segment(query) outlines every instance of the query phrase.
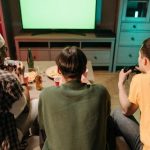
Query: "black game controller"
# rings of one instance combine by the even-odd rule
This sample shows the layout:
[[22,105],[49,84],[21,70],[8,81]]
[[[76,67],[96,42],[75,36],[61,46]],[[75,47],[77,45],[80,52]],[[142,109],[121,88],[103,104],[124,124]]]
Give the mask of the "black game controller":
[[129,70],[133,71],[131,72],[133,73],[137,73],[135,74],[142,73],[140,71],[136,69],[136,66],[138,65],[133,65],[135,66],[130,66],[122,68],[124,69],[124,73],[128,71]]

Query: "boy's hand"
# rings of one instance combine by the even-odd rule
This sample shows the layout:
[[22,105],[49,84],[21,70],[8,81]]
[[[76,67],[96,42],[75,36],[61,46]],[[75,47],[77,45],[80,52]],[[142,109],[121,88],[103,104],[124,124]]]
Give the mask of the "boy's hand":
[[140,70],[139,66],[135,66],[136,72],[137,73],[141,73],[143,71],[141,70]]
[[18,62],[16,65],[16,73],[19,77],[19,75],[24,75],[25,68],[22,62]]
[[83,75],[82,74],[81,81],[83,83],[88,83],[86,84],[90,83],[88,79],[88,78]]
[[124,69],[122,69],[119,74],[118,87],[124,85],[125,81],[127,80],[129,75],[132,71],[133,70],[129,70],[126,72],[124,72]]
[[91,84],[91,83],[88,78],[88,69],[86,69],[86,71],[82,74],[81,78],[81,82],[84,83]]

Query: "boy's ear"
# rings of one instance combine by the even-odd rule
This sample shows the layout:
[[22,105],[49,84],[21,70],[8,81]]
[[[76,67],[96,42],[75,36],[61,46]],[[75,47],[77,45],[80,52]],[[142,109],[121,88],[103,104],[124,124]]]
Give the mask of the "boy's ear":
[[82,75],[87,78],[88,73],[88,69],[86,67],[86,69],[83,73]]
[[144,57],[143,60],[143,65],[145,66],[150,65],[150,60],[146,57]]
[[144,64],[145,65],[147,65],[148,61],[149,60],[145,57],[143,58]]

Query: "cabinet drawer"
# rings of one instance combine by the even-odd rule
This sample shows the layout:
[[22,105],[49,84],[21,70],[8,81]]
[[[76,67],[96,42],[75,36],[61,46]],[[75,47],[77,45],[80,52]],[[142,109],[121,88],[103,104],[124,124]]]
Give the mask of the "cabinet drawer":
[[150,23],[122,23],[121,26],[121,31],[126,31],[130,30],[135,31],[140,30],[145,31],[150,30]]
[[123,46],[126,45],[136,46],[141,45],[144,40],[149,37],[150,37],[150,32],[143,33],[141,32],[121,32],[120,34],[120,38],[119,45]]
[[117,63],[118,63],[125,64],[123,63],[128,64],[137,64],[138,60],[138,55],[140,47],[139,46],[137,47],[119,47],[118,50]]
[[[43,61],[50,60],[50,52],[47,50],[32,50],[32,53],[34,60],[41,61],[42,61],[45,60]],[[21,50],[20,53],[20,57],[22,61],[26,61],[27,59],[27,52],[29,51],[25,50]]]
[[86,55],[88,60],[92,61],[93,66],[95,63],[95,65],[99,64],[100,65],[105,64],[109,64],[110,60],[111,60],[110,57],[110,51],[84,51],[84,52]]
[[50,50],[51,60],[54,60],[55,62],[55,60],[58,55],[62,50],[63,49],[57,48],[58,49],[53,48]]

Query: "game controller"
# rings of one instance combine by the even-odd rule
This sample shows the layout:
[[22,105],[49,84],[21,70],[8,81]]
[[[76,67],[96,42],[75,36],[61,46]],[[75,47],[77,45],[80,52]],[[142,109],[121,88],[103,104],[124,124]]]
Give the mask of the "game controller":
[[133,72],[131,73],[137,73],[135,74],[142,73],[140,71],[136,69],[136,66],[138,65],[133,65],[135,66],[127,66],[122,69],[124,69],[124,73],[130,70]]

